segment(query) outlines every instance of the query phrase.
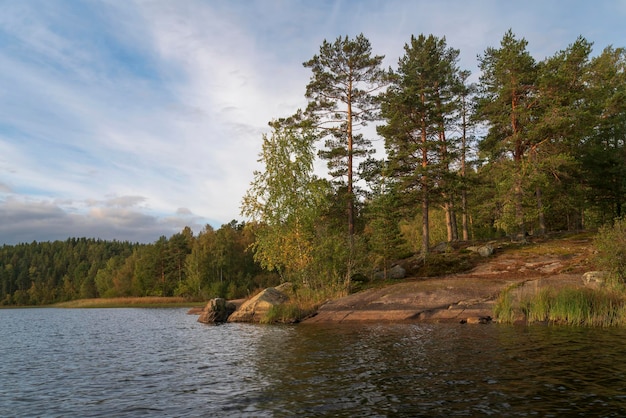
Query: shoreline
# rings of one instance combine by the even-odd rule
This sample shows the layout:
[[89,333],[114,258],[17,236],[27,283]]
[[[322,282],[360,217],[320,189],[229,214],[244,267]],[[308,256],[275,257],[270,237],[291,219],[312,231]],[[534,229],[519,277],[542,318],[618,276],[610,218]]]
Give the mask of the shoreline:
[[477,266],[465,273],[426,278],[412,277],[384,287],[369,289],[327,302],[320,307],[315,315],[302,321],[302,323],[389,322],[440,322],[485,323],[481,319],[494,317],[493,309],[500,294],[507,289],[514,289],[515,295],[536,294],[548,288],[558,290],[566,287],[585,288],[582,275],[586,272],[593,269],[589,262],[593,251],[591,237],[573,236],[542,241],[513,248],[503,244],[490,256]]

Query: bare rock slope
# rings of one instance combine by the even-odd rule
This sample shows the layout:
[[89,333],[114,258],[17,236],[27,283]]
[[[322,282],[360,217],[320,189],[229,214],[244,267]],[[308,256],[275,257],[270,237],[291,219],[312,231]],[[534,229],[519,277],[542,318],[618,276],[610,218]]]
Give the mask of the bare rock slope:
[[517,292],[535,292],[544,287],[583,286],[582,274],[590,269],[589,260],[591,253],[591,238],[587,236],[573,236],[532,243],[521,246],[508,246],[503,243],[496,244],[496,251],[481,264],[467,273],[431,278],[411,278],[399,283],[384,287],[370,289],[328,302],[319,308],[317,315],[304,321],[305,323],[386,321],[477,322],[492,315],[493,306],[499,293],[510,285],[519,285]]

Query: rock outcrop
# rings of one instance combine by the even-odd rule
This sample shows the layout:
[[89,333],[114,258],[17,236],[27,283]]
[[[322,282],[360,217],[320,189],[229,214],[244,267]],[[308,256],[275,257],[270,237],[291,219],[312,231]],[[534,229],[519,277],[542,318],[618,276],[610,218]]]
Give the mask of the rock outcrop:
[[[228,317],[228,322],[261,322],[265,316],[272,307],[285,303],[289,300],[289,296],[278,288],[271,287],[264,290],[244,303],[233,313]],[[287,288],[283,285],[281,285],[283,290]]]
[[231,314],[236,310],[236,304],[229,302],[222,298],[216,298],[209,301],[200,314],[198,321],[199,322],[207,324],[214,324],[226,322]]
[[[589,268],[589,261],[592,250],[590,238],[572,238],[538,242],[530,252],[526,246],[523,251],[504,250],[493,253],[495,246],[490,244],[466,248],[485,257],[484,261],[468,272],[427,278],[409,278],[403,281],[382,287],[373,287],[326,303],[319,308],[316,315],[306,319],[302,323],[397,322],[441,322],[473,324],[490,323],[497,297],[506,289],[513,298],[520,298],[527,294],[535,294],[543,288],[558,289],[583,286],[581,277]],[[594,283],[598,280],[587,275],[585,280]]]

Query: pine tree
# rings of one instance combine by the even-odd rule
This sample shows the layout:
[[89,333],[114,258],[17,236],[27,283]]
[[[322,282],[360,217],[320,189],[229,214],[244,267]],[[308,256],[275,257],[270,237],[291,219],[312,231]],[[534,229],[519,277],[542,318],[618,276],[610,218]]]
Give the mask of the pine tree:
[[460,51],[447,47],[445,39],[421,35],[416,38],[412,35],[410,44],[405,44],[405,55],[399,60],[397,72],[391,75],[392,83],[382,98],[381,113],[387,124],[378,127],[378,131],[384,138],[389,161],[389,168],[400,187],[409,198],[421,200],[422,216],[422,252],[424,256],[428,253],[430,237],[429,211],[432,198],[438,200],[444,206],[449,240],[455,239],[456,223],[453,208],[450,169],[453,154],[450,140],[447,136],[451,125],[451,119],[456,111],[455,91],[458,90],[458,69],[456,63]]
[[[311,80],[306,88],[306,96],[309,101],[307,113],[312,120],[320,138],[326,138],[325,149],[319,155],[327,160],[331,176],[345,178],[345,183],[341,182],[340,190],[345,188],[347,206],[349,251],[353,253],[355,226],[355,175],[354,171],[355,159],[366,157],[372,152],[371,142],[361,134],[357,133],[359,127],[376,118],[377,108],[375,101],[375,94],[383,85],[384,72],[380,68],[384,56],[373,56],[369,40],[362,33],[355,38],[339,37],[332,43],[324,40],[319,53],[302,65],[312,70]],[[348,265],[345,285],[349,285],[351,273],[352,255]]]
[[481,70],[478,109],[478,117],[489,125],[489,132],[480,145],[482,150],[486,152],[492,162],[503,162],[512,161],[512,204],[514,208],[514,219],[516,232],[520,237],[525,237],[524,188],[524,165],[527,153],[532,144],[532,139],[528,132],[532,123],[536,94],[536,83],[537,71],[535,61],[526,49],[527,43],[526,39],[517,40],[514,34],[509,29],[501,41],[499,50],[490,46],[479,59],[479,66]]

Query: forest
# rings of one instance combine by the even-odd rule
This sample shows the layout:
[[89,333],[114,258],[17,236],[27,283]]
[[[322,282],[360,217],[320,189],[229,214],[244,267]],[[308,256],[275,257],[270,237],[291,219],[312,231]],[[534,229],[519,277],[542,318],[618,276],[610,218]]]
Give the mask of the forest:
[[[478,58],[478,77],[459,67],[459,51],[434,35],[411,36],[395,68],[382,68],[383,56],[374,54],[370,42],[363,34],[323,42],[317,55],[302,64],[312,72],[304,92],[309,106],[269,121],[269,132],[262,137],[261,165],[241,202],[241,213],[246,222],[233,221],[216,229],[208,225],[195,236],[190,228],[148,244],[73,238],[64,241],[27,243],[0,248],[0,305],[39,305],[81,298],[129,296],[182,296],[195,299],[246,297],[258,289],[288,280],[322,298],[348,293],[357,277],[371,280],[376,272],[385,272],[396,260],[417,255],[427,264],[433,247],[442,243],[509,237],[519,241],[557,231],[591,230],[622,217],[626,186],[626,49],[610,46],[595,51],[591,42],[579,36],[565,49],[539,61],[529,54],[527,41],[508,30],[496,46],[487,48]],[[316,161],[326,161],[327,170],[323,175],[315,171]],[[385,157],[377,156],[375,144],[384,144]]]

